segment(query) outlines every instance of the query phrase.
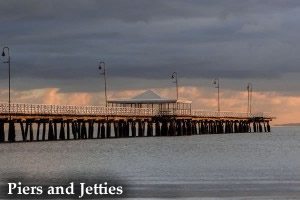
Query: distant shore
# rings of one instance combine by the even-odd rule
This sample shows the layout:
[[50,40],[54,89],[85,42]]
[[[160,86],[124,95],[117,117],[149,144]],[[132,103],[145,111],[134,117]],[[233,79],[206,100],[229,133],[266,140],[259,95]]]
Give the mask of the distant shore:
[[284,124],[279,124],[273,126],[300,126],[300,123],[288,123]]

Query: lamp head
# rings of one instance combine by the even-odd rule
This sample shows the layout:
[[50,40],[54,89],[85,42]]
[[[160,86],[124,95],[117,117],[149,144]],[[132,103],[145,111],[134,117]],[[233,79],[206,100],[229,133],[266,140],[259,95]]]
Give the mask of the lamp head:
[[3,49],[2,56],[3,57],[5,57],[5,53]]
[[174,71],[171,77],[173,79],[177,78],[177,73],[175,72]]

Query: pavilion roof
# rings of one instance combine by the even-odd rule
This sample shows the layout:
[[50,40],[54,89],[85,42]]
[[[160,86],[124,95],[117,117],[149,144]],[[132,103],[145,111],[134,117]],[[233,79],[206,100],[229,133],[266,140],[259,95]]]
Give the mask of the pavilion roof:
[[163,98],[151,90],[148,90],[130,99],[114,99],[108,100],[108,103],[112,103],[127,104],[153,104],[172,103],[184,103],[191,104],[191,101],[172,99]]

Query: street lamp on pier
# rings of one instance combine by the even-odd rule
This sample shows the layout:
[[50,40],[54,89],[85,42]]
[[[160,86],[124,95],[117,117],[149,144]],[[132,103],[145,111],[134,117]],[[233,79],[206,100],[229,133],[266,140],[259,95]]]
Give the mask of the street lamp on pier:
[[178,77],[177,72],[173,72],[172,77],[171,75],[171,79],[176,80],[174,82],[176,85],[176,91],[177,101],[179,97],[178,90]]
[[218,103],[218,113],[220,113],[220,87],[219,78],[215,78],[217,79],[214,79],[213,83],[215,86],[216,89],[217,87],[218,97],[217,96]]
[[247,111],[250,115],[252,111],[252,94],[253,88],[251,83],[248,83],[247,87],[248,97],[248,102]]
[[105,86],[105,104],[106,108],[108,106],[107,95],[107,88],[106,73],[106,67],[105,62],[101,61],[99,63],[99,67],[98,67],[100,71],[100,74],[104,76]]
[[[8,99],[9,109],[8,113],[9,111],[9,120],[11,120],[11,82],[10,78],[11,80],[10,75],[11,77],[10,73],[11,75],[10,71],[11,73],[10,66],[11,62],[10,58],[10,54],[9,47],[3,47],[2,56],[2,57],[6,58],[4,57],[7,57],[7,60],[4,60],[3,63],[7,63],[8,65],[9,82],[9,97]],[[5,52],[6,50],[7,54]]]

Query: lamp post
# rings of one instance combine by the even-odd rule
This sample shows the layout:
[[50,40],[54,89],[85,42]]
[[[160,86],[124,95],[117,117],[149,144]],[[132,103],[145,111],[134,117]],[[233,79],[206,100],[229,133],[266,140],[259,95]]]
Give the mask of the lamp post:
[[178,90],[178,79],[177,72],[173,72],[172,77],[171,75],[171,79],[175,79],[175,82],[174,82],[176,85],[176,91],[177,101],[179,97]]
[[248,105],[247,110],[248,114],[251,114],[252,110],[252,94],[253,88],[251,83],[248,83],[247,87],[248,97]]
[[[7,57],[7,60],[2,62],[4,63],[8,63],[9,80],[9,97],[8,101],[9,105],[9,120],[11,120],[11,91],[10,87],[11,88],[10,71],[11,71],[10,68],[10,56],[9,47],[3,47],[2,56],[3,57]],[[5,51],[6,49],[7,53],[6,55]]]
[[220,88],[219,79],[217,78],[218,79],[214,79],[213,83],[215,86],[216,89],[217,87],[218,96],[218,100],[217,98],[218,102],[218,113],[220,113]]
[[105,105],[107,108],[107,88],[106,73],[106,69],[105,62],[101,61],[99,63],[99,69],[101,73],[100,74],[104,76],[105,86]]

